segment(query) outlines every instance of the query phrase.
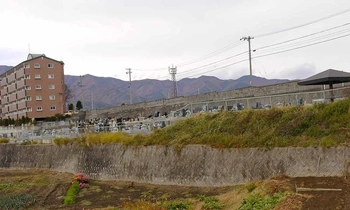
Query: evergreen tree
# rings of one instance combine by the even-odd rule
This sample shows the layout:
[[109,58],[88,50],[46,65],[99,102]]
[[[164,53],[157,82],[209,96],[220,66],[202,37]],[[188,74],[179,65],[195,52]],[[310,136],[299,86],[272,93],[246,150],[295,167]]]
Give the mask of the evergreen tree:
[[74,106],[71,102],[69,105],[68,103],[68,110],[74,110]]
[[82,109],[83,107],[82,102],[81,101],[77,101],[76,106],[76,110],[78,110],[78,111]]

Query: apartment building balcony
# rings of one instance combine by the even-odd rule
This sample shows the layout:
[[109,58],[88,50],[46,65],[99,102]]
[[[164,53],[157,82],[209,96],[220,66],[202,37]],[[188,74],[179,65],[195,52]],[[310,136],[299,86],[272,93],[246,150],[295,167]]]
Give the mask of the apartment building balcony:
[[25,85],[25,81],[23,78],[22,80],[18,80],[17,83],[17,89],[20,89],[24,87]]
[[18,106],[17,104],[18,110],[23,109],[27,108],[26,107],[26,102],[24,101],[20,101],[22,102],[18,102]]
[[9,112],[12,112],[17,110],[17,105],[15,104],[11,105],[9,107]]
[[16,73],[16,79],[19,79],[25,76],[24,68],[19,69]]
[[17,92],[17,100],[19,100],[25,98],[26,94],[25,95],[25,90],[24,89]]
[[13,94],[8,97],[8,101],[9,103],[13,102],[17,100],[16,94]]
[[4,96],[8,93],[7,88],[3,88],[1,91],[1,96]]
[[7,81],[6,78],[3,78],[0,83],[1,87],[2,87],[7,85]]
[[11,73],[11,74],[7,76],[7,83],[11,83],[11,82],[15,81],[15,73]]
[[12,84],[8,87],[8,93],[12,93],[12,92],[16,91],[16,84],[14,83]]

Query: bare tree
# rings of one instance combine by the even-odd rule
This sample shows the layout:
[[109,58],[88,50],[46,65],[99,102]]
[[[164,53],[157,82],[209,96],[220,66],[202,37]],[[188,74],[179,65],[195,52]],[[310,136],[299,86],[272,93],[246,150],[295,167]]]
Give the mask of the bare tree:
[[68,84],[65,84],[65,92],[64,90],[65,96],[65,100],[66,102],[71,99],[73,98],[73,93],[71,89],[66,85]]

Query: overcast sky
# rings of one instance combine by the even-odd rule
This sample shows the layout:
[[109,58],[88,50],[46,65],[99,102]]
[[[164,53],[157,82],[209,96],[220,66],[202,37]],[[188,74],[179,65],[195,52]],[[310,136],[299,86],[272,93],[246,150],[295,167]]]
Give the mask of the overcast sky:
[[[210,75],[223,79],[236,79],[249,73],[249,63],[245,54],[210,65],[206,64],[215,62],[248,50],[248,41],[238,41],[244,36],[252,36],[252,50],[317,32],[339,26],[333,30],[306,37],[311,40],[298,39],[285,44],[291,44],[285,47],[278,45],[273,48],[264,48],[251,53],[253,57],[290,49],[350,34],[350,25],[343,25],[350,21],[350,11],[307,26],[267,36],[260,36],[307,23],[350,9],[350,0],[344,0],[229,0],[80,0],[0,0],[0,65],[16,65],[26,59],[29,49],[31,53],[44,53],[49,57],[65,62],[65,75],[83,75],[87,74],[128,80],[125,68],[132,68],[132,80],[138,80],[148,78],[165,80],[170,78],[167,67],[173,64],[177,67],[177,79]],[[260,77],[286,79],[301,79],[330,68],[346,71],[350,71],[350,35],[332,41],[288,52],[253,59],[253,74]],[[220,49],[231,44],[232,48],[204,59],[203,56]],[[234,65],[227,66],[237,62],[241,62]],[[197,67],[208,65],[202,68]]]

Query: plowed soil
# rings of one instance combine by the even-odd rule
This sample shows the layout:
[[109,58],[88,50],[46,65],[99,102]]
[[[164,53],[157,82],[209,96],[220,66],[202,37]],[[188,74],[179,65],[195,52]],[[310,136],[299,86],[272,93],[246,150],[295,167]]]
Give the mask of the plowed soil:
[[[70,186],[74,174],[43,170],[34,169],[26,170],[16,170],[0,169],[0,194],[10,193],[30,194],[35,196],[36,200],[28,205],[25,209],[116,209],[121,207],[124,202],[147,201],[154,203],[182,199],[194,199],[200,195],[209,196],[217,196],[224,199],[220,201],[232,200],[232,197],[241,197],[244,193],[236,196],[235,191],[238,188],[233,186],[223,187],[200,187],[180,186],[158,185],[120,181],[111,181],[91,180],[87,187],[81,190],[77,197],[76,204],[65,206],[63,204],[64,198]],[[271,193],[283,191],[287,191],[291,193],[276,209],[283,210],[303,209],[308,210],[345,210],[350,209],[350,181],[340,177],[323,177],[319,178],[311,177],[302,177],[296,178],[282,177],[277,177],[267,181],[262,181]],[[225,203],[225,209],[234,209],[240,205],[235,204],[231,206]],[[201,209],[199,206],[194,209]],[[244,198],[240,198],[239,202]]]

